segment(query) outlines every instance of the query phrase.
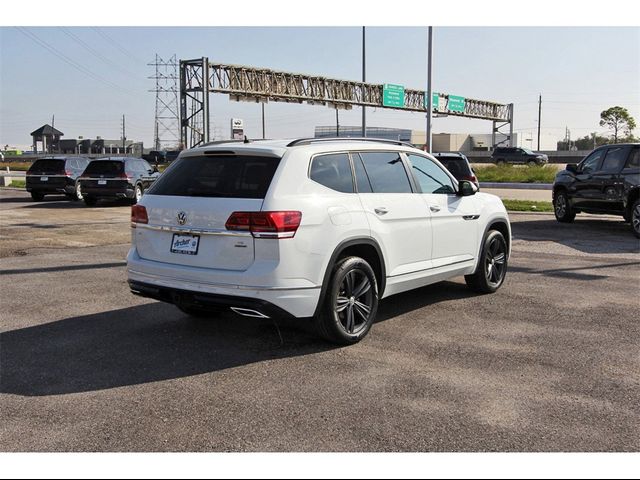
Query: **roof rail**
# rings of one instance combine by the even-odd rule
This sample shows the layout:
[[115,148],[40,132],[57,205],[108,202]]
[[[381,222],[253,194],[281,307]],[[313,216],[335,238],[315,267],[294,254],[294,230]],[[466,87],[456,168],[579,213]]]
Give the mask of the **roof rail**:
[[337,141],[352,141],[371,142],[407,146],[412,148],[416,148],[411,144],[403,141],[368,137],[321,137],[319,138],[305,138],[297,139],[287,144],[287,147],[302,145],[307,145],[313,143]]
[[227,140],[220,140],[208,142],[197,146],[198,147],[203,147],[222,144],[231,143],[239,143],[244,142],[244,140],[234,139],[231,139]]

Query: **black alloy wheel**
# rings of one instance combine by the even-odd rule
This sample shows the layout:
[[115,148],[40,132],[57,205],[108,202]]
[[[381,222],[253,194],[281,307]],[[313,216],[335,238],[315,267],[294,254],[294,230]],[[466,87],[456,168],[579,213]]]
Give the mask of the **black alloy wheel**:
[[631,225],[632,231],[636,237],[640,238],[640,199],[636,199],[632,207],[631,212]]
[[469,288],[480,293],[493,293],[499,289],[504,282],[506,276],[508,263],[508,245],[502,233],[496,230],[490,230],[485,237],[482,249],[475,273],[469,275],[465,275],[465,280]]
[[553,198],[553,202],[554,212],[556,218],[559,222],[566,223],[570,223],[575,219],[576,213],[571,206],[568,199],[566,192],[561,190],[556,192]]
[[321,309],[315,320],[317,330],[320,336],[333,343],[345,345],[356,343],[366,336],[376,317],[378,305],[378,290],[375,273],[367,261],[359,257],[353,256],[340,259],[334,267],[332,276],[325,295]]

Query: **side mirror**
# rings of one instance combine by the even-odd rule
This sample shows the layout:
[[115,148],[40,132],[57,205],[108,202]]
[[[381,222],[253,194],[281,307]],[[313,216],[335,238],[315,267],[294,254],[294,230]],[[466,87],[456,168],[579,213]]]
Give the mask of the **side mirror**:
[[478,187],[474,183],[467,180],[460,180],[458,187],[458,196],[469,196],[473,195],[478,192]]
[[565,168],[568,172],[575,173],[573,174],[578,173],[578,165],[576,164],[567,164]]

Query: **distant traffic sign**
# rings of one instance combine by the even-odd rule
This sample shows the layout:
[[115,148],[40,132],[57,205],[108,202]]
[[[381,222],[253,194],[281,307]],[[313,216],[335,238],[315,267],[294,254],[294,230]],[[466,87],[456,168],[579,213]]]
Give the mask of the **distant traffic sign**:
[[404,86],[400,85],[388,84],[383,84],[383,106],[388,107],[404,107]]
[[[439,93],[435,92],[432,92],[432,109],[439,109],[439,101],[440,97]],[[429,93],[425,92],[424,99],[424,108],[427,109],[428,107],[427,102],[428,98],[428,94]]]
[[464,97],[458,96],[449,95],[448,99],[447,110],[451,112],[455,112],[464,113],[465,109],[465,105],[466,101]]

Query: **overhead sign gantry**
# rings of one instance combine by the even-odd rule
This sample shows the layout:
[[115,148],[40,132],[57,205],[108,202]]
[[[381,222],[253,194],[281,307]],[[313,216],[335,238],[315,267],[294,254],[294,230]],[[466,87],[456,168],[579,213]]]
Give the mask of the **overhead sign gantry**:
[[[272,101],[326,105],[332,108],[349,109],[358,106],[384,108],[426,113],[426,91],[407,89],[401,85],[368,83],[244,66],[214,63],[204,58],[180,61],[180,91],[181,141],[186,148],[191,148],[210,141],[209,93],[226,93],[232,101],[267,102]],[[510,143],[513,136],[513,104],[503,104],[440,93],[433,93],[433,113],[469,118],[489,120],[493,122],[493,142],[495,146],[495,133],[503,133],[499,130],[508,126],[510,133],[504,133]]]

